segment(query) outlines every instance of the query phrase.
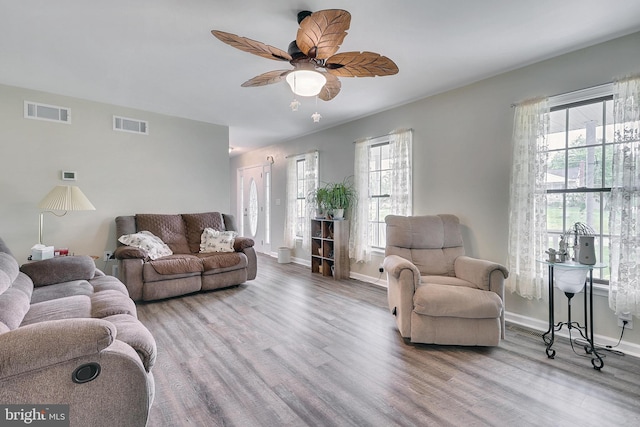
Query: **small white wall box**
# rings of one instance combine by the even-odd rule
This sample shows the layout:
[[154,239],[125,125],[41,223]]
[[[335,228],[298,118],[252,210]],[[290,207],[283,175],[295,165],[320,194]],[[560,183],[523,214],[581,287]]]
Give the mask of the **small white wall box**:
[[54,257],[54,246],[45,246],[47,247],[39,248],[32,248],[32,260],[42,260],[49,259]]
[[75,181],[76,179],[76,172],[74,171],[62,171],[61,174],[61,178],[62,180],[71,181]]

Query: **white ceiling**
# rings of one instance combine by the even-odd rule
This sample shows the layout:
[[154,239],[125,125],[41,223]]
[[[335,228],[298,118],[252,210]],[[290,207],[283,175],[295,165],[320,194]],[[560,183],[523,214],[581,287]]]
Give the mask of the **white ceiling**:
[[[567,52],[640,30],[640,0],[361,0],[343,1],[233,0],[117,0],[102,1],[72,0],[0,0],[0,83],[44,91],[229,126],[231,143],[237,153],[304,135]],[[234,33],[286,50],[297,33],[297,11],[343,8],[352,14],[350,30],[339,52],[368,50],[380,53],[394,60],[401,71],[395,76],[353,79],[341,78],[342,90],[331,102],[299,99],[304,105],[295,113],[288,108],[293,97],[285,82],[257,88],[240,88],[244,81],[270,70],[289,68],[287,63],[269,60],[234,49],[214,38],[209,31],[216,29]],[[323,118],[315,125],[310,116],[317,110]]]

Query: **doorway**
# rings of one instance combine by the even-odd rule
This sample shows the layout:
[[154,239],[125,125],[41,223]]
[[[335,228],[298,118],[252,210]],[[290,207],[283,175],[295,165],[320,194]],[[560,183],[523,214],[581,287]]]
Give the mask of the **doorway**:
[[267,164],[243,168],[239,168],[237,172],[238,181],[238,205],[239,231],[240,235],[252,238],[255,243],[254,248],[257,252],[266,253],[270,253],[271,249],[270,240],[270,221],[271,165]]

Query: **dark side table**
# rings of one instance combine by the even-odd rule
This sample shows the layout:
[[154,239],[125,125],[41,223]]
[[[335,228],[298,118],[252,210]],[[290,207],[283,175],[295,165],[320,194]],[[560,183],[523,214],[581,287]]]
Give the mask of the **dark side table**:
[[[566,325],[569,330],[573,329],[577,329],[582,337],[586,340],[587,344],[583,345],[586,353],[591,355],[591,363],[595,370],[600,370],[604,365],[604,361],[597,351],[594,344],[593,309],[593,268],[606,268],[608,266],[604,264],[587,265],[574,262],[553,263],[545,260],[539,260],[539,262],[548,266],[549,274],[549,328],[542,336],[543,340],[546,345],[546,354],[551,360],[555,357],[556,351],[552,348],[555,338],[555,332],[561,329]],[[587,270],[587,278],[584,284],[585,289],[584,308],[584,327],[577,322],[571,322],[571,299],[575,294],[565,291],[568,301],[568,317],[566,322],[559,322],[556,324],[554,318],[554,267],[556,267],[566,269]]]

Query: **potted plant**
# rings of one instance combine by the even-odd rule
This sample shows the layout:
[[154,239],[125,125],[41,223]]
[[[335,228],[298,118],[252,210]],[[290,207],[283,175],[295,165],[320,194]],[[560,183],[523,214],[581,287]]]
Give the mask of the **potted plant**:
[[328,189],[324,186],[310,191],[307,195],[307,201],[310,206],[314,206],[316,218],[324,218],[326,215],[328,207]]
[[331,210],[334,219],[340,219],[344,218],[344,211],[355,204],[356,200],[356,192],[352,182],[349,178],[345,178],[341,183],[331,183],[326,186],[328,191],[327,200],[328,206]]

